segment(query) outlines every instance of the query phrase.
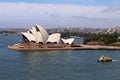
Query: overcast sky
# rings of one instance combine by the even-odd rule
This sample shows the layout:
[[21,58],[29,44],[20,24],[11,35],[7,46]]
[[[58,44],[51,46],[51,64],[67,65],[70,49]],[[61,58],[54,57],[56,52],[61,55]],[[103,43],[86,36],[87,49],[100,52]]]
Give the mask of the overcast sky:
[[96,28],[113,27],[120,26],[120,0],[0,0],[0,28],[24,28],[24,27],[28,28],[33,26],[36,24],[38,24],[44,27],[44,28],[61,27],[91,27]]

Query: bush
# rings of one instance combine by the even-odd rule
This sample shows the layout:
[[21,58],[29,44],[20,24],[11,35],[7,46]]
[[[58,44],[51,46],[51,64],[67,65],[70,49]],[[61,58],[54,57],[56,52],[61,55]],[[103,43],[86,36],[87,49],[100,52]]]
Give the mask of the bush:
[[110,44],[112,44],[118,41],[118,37],[117,33],[112,33],[114,34],[90,34],[89,36],[85,37],[83,43],[86,44],[89,42],[96,42],[107,45]]

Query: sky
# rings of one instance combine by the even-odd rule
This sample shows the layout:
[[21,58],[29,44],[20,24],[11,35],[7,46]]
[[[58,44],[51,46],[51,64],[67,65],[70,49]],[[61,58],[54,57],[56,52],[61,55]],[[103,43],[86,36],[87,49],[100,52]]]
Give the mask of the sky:
[[36,24],[38,24],[46,28],[50,28],[67,27],[83,27],[100,28],[104,28],[115,27],[119,26],[120,28],[120,0],[0,0],[0,28],[28,28],[33,26]]

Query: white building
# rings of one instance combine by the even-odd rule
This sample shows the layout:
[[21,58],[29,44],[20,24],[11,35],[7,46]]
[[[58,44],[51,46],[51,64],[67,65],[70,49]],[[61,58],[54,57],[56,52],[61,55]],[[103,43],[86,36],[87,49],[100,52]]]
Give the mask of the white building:
[[74,39],[75,38],[71,38],[65,39],[61,38],[61,39],[63,42],[63,43],[72,45],[71,44],[73,43]]
[[[36,24],[35,26],[30,29],[26,32],[22,32],[24,42],[25,41],[33,42],[38,43],[59,43],[60,42],[60,38],[61,34],[60,33],[56,33],[49,35],[48,34],[46,30],[39,25]],[[75,38],[71,38],[65,39],[61,38],[61,39],[63,42],[63,43],[72,45],[71,44],[73,43],[74,39]]]
[[61,34],[60,33],[56,33],[49,35],[48,34],[46,30],[39,25],[36,25],[30,29],[26,32],[22,32],[23,38],[23,39],[29,41],[30,42],[34,41],[32,42],[38,43],[42,43],[40,42],[45,43],[49,42],[52,43],[59,43]]

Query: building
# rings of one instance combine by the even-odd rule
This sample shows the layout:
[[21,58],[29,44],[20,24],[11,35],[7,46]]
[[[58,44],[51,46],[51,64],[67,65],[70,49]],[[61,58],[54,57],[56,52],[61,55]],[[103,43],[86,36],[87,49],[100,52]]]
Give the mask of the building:
[[55,48],[53,49],[58,48],[63,48],[61,49],[71,47],[72,42],[73,44],[74,38],[64,39],[62,38],[61,40],[61,34],[59,33],[54,33],[50,35],[48,33],[42,26],[36,24],[35,26],[31,28],[27,31],[26,32],[22,32],[22,41],[19,43],[12,46],[10,46],[7,48],[18,50],[33,50],[34,48],[34,50],[38,49],[36,50],[43,49],[48,48],[46,49],[50,48],[48,49],[53,48]]

